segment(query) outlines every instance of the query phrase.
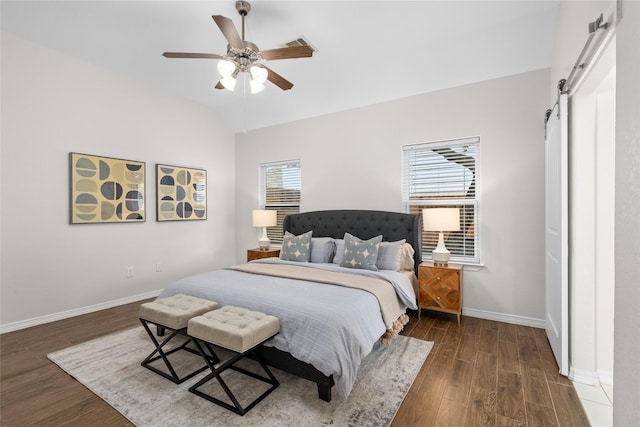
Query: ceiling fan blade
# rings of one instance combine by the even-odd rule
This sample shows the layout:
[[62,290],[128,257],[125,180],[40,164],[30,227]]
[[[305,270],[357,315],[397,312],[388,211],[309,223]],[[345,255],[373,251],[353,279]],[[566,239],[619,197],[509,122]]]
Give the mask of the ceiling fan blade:
[[218,54],[196,53],[171,52],[163,52],[163,56],[167,58],[192,58],[215,59],[222,59],[225,57]]
[[272,49],[261,51],[261,55],[263,59],[267,60],[290,59],[296,58],[311,57],[313,53],[313,49],[309,46],[295,46],[291,47]]
[[288,90],[293,87],[293,83],[287,80],[283,77],[267,67],[263,67],[268,71],[267,79],[277,86],[284,90]]
[[225,89],[221,82],[219,80],[215,86],[215,89]]
[[212,17],[218,26],[228,42],[231,47],[242,50],[244,49],[244,44],[241,38],[234,25],[232,20],[221,15],[213,15]]

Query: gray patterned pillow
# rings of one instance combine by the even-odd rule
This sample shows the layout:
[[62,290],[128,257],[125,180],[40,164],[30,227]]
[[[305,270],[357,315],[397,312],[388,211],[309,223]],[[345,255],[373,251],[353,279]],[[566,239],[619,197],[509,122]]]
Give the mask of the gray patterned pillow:
[[364,241],[348,233],[345,233],[344,238],[344,259],[339,265],[343,267],[365,269],[377,271],[376,263],[379,249],[380,242],[382,241],[382,236],[377,236],[366,241]]
[[285,231],[285,233],[280,254],[280,259],[289,261],[308,262],[310,257],[310,244],[312,235],[312,231],[310,231],[297,236]]

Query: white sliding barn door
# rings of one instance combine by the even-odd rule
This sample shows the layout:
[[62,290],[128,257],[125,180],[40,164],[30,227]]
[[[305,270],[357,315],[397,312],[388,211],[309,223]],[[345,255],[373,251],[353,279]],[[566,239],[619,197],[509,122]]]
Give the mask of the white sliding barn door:
[[561,94],[546,124],[545,151],[545,295],[546,332],[558,365],[561,374],[567,376],[569,371],[568,362],[568,340],[569,336],[568,311],[568,204],[568,110],[567,94]]

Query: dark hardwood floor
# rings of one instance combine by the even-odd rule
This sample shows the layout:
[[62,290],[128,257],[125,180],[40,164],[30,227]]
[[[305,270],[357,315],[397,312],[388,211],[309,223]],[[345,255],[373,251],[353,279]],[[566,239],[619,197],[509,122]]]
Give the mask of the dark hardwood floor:
[[415,426],[530,426],[560,426],[575,427],[590,426],[572,382],[558,374],[558,369],[544,330],[464,316],[459,328],[454,316],[430,312],[426,318],[423,313],[421,321],[413,317],[402,334],[434,342],[434,346],[395,417],[392,427]]
[[[424,311],[421,321],[414,314],[402,334],[435,342],[434,347],[400,408],[392,425],[396,427],[413,426],[564,426],[577,427],[589,425],[577,395],[570,381],[558,375],[555,361],[543,330],[467,317],[462,317],[462,324],[459,328],[454,317]],[[138,302],[118,307],[0,335],[0,426],[131,426],[129,421],[47,359],[45,354],[138,324]]]
[[0,335],[0,426],[122,426],[132,426],[127,419],[47,359],[46,354],[61,349],[129,327],[140,324],[137,317],[140,302],[126,305]]

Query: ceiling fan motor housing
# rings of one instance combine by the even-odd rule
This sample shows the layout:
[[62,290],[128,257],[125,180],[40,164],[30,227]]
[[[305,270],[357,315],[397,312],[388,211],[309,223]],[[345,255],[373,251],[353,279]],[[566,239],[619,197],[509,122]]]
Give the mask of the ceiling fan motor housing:
[[256,62],[262,59],[259,53],[260,52],[258,48],[253,42],[243,41],[245,48],[241,50],[233,47],[227,44],[227,59],[236,63],[240,71],[246,71],[252,63]]

